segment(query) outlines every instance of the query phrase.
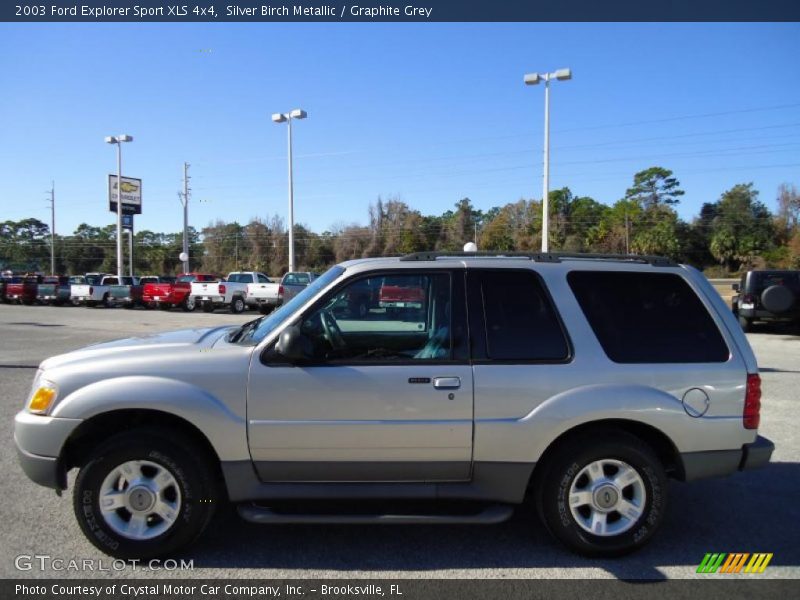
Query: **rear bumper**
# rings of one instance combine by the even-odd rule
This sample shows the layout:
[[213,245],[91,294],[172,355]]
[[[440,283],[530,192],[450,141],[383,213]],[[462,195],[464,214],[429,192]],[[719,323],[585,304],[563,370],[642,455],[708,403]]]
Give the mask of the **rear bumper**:
[[761,467],[767,464],[770,460],[775,447],[774,443],[762,436],[758,436],[755,442],[744,446],[742,452],[742,458],[739,466],[739,470],[748,470]]
[[761,467],[768,463],[775,448],[774,444],[766,438],[759,436],[753,443],[743,445],[741,449],[685,453],[681,455],[683,466],[683,480],[687,481],[727,475],[737,471],[749,470]]
[[800,321],[800,312],[795,312],[776,314],[765,310],[757,309],[745,309],[739,308],[738,315],[743,318],[760,321],[785,322]]

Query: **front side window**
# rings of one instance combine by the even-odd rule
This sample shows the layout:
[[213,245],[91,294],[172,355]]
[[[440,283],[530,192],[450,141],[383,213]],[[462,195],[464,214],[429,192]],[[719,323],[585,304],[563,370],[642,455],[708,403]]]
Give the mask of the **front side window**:
[[326,298],[304,318],[300,325],[301,332],[311,341],[313,360],[317,362],[399,362],[423,360],[450,360],[452,356],[451,285],[449,272],[428,274],[397,274],[373,276],[352,281]]

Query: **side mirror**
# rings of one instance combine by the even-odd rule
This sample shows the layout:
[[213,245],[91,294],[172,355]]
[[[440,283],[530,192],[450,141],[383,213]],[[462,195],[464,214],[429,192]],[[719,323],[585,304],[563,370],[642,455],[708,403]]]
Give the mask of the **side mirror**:
[[307,337],[303,335],[298,326],[294,325],[286,328],[281,334],[275,346],[275,351],[280,355],[292,362],[300,362],[310,359],[312,355],[312,351],[311,344]]
[[738,292],[740,291],[740,284],[738,283],[733,283],[731,287],[732,287],[733,291]]

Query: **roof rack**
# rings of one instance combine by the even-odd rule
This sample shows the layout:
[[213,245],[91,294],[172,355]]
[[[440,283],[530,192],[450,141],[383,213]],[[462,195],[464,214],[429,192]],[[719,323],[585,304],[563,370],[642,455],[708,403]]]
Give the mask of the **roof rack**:
[[413,253],[402,256],[399,260],[411,262],[435,261],[440,258],[508,258],[525,259],[537,262],[545,262],[556,263],[566,259],[634,262],[667,267],[677,265],[672,259],[660,256],[623,254],[568,253],[564,252],[541,253],[519,252],[499,252],[427,251]]

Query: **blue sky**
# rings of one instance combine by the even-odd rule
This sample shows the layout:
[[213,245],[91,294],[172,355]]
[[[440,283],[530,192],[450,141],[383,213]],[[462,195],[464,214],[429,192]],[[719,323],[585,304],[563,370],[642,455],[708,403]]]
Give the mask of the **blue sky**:
[[303,107],[310,118],[295,125],[295,219],[317,231],[355,222],[366,223],[368,203],[396,196],[426,214],[440,214],[466,195],[481,209],[541,195],[543,88],[523,86],[523,73],[572,67],[574,80],[552,85],[551,189],[564,186],[609,204],[623,196],[636,171],[656,164],[672,169],[686,192],[677,210],[687,220],[733,184],[753,181],[771,209],[780,183],[800,184],[800,25],[796,24],[403,24],[4,24],[0,24],[0,220],[34,217],[49,221],[45,191],[55,179],[58,233],[68,234],[82,221],[101,226],[115,221],[107,210],[105,177],[117,169],[114,148],[102,142],[105,135],[128,133],[136,140],[123,148],[124,175],[143,178],[143,215],[137,217],[137,230],[179,231],[183,219],[178,199],[184,160],[192,164],[190,223],[199,229],[217,218],[242,221],[287,212],[286,128],[270,122],[270,113]]

